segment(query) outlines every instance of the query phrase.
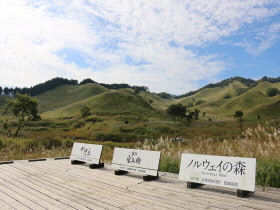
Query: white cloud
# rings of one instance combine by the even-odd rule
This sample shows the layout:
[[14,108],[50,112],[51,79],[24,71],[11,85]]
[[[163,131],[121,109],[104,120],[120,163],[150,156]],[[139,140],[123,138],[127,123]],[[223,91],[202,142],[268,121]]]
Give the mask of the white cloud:
[[[205,46],[215,43],[226,37],[234,35],[244,26],[272,16],[279,12],[279,2],[269,0],[227,1],[223,0],[211,1],[187,1],[155,0],[151,1],[137,0],[77,0],[73,1],[61,0],[40,1],[6,0],[1,0],[0,5],[0,84],[12,86],[31,86],[58,76],[81,80],[89,77],[99,82],[124,82],[134,85],[146,85],[153,91],[158,92],[163,91],[180,94],[197,88],[197,80],[209,80],[229,67],[230,63],[221,56],[204,53],[204,55],[199,54],[193,47],[203,50]],[[76,63],[67,62],[55,53],[65,48],[78,50],[84,56],[90,67],[82,68]],[[273,36],[262,35],[258,34],[262,39],[257,51],[261,52],[272,46],[279,36],[279,24],[273,25],[269,24],[269,31]],[[143,61],[143,64],[130,65],[125,62],[128,56],[137,62]],[[238,45],[243,45],[247,50],[250,44],[242,42]],[[169,44],[171,41],[176,47]]]

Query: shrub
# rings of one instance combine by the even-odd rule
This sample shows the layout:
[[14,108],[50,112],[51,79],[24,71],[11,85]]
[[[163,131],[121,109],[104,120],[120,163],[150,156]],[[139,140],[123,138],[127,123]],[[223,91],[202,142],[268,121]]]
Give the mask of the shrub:
[[77,121],[76,121],[72,123],[71,127],[74,128],[81,128],[83,126],[83,122]]
[[203,103],[205,103],[205,101],[201,100],[199,100],[195,102],[195,105],[199,105]]
[[187,104],[186,107],[187,108],[193,107],[193,103],[191,102]]
[[40,147],[40,142],[41,141],[32,139],[28,139],[23,142],[19,142],[23,145],[22,146],[18,145],[20,148],[21,146],[22,152],[28,152],[33,151],[38,148]]
[[63,144],[61,139],[55,138],[49,138],[47,139],[46,139],[42,141],[42,145],[47,149],[49,150],[53,148],[61,147]]
[[265,186],[269,186],[279,188],[280,186],[280,162],[278,158],[278,160],[270,159],[258,159],[256,173],[256,184],[258,185]]
[[248,88],[238,88],[236,91],[237,95],[239,96],[244,93],[248,91],[250,89]]
[[74,142],[74,141],[70,139],[66,139],[63,144],[66,148],[71,148],[73,146]]
[[159,170],[162,171],[173,173],[179,173],[180,165],[179,161],[177,160],[172,159],[171,157],[166,156],[162,158],[161,159],[159,167]]
[[226,93],[228,94],[225,94],[223,98],[225,99],[229,99],[233,97],[232,96],[230,93]]
[[98,132],[93,134],[93,140],[98,141],[104,141],[121,142],[133,142],[138,140],[145,139],[145,136],[138,135],[132,134],[124,134],[108,133]]
[[88,117],[88,119],[87,117],[85,121],[90,122],[102,122],[103,120],[99,118],[95,117]]
[[268,88],[266,91],[267,96],[271,97],[275,96],[279,94],[279,90],[276,88]]

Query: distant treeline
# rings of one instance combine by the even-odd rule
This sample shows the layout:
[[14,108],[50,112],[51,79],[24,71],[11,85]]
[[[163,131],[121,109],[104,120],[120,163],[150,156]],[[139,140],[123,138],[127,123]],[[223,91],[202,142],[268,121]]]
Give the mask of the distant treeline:
[[[146,86],[131,86],[127,84],[123,83],[119,84],[110,84],[100,83],[96,82],[91,79],[85,79],[78,84],[78,80],[70,80],[63,78],[55,78],[29,88],[23,87],[25,88],[7,88],[9,87],[2,88],[0,85],[0,93],[4,92],[5,95],[9,95],[11,96],[17,93],[24,94],[28,94],[32,96],[37,95],[57,87],[61,85],[83,85],[89,83],[93,83],[98,84],[109,89],[114,89],[131,88],[140,91],[149,91],[149,88]],[[255,86],[262,81],[266,81],[272,83],[280,82],[280,77],[274,78],[269,78],[265,76],[261,80],[256,81],[252,79],[248,79],[241,77],[232,77],[228,79],[223,80],[220,82],[213,84],[211,83],[195,91],[191,91],[187,93],[177,96],[173,95],[164,92],[156,94],[159,96],[166,99],[175,98],[177,99],[190,96],[195,94],[200,91],[207,88],[222,87],[226,86],[235,81],[239,81],[246,85],[249,89]]]
[[6,87],[4,88],[0,87],[0,93],[2,93],[2,91],[5,95],[9,95],[11,96],[16,94],[17,93],[24,94],[28,94],[32,96],[40,94],[57,87],[63,85],[81,85],[89,83],[93,83],[101,85],[109,89],[113,89],[130,88],[135,89],[139,91],[149,91],[148,87],[144,86],[131,86],[127,84],[112,84],[98,83],[90,79],[86,79],[84,80],[79,84],[77,80],[70,80],[63,78],[54,78],[43,83],[27,88],[28,87],[21,88],[15,87],[17,88],[10,88]]
[[204,89],[209,88],[222,87],[227,86],[234,81],[238,81],[242,83],[248,87],[249,89],[255,86],[260,82],[265,81],[272,83],[280,82],[280,77],[274,78],[269,78],[265,76],[261,79],[256,81],[252,79],[248,79],[241,77],[232,77],[228,79],[223,80],[220,82],[213,84],[211,83],[197,90],[193,91],[177,96],[175,96],[176,99],[180,99],[181,98],[190,96],[195,94],[199,92]]
[[113,83],[115,84],[110,84],[100,83],[96,82],[91,79],[87,78],[89,79],[86,79],[80,82],[80,86],[81,85],[89,83],[93,83],[98,84],[109,89],[117,89],[130,88],[135,89],[139,91],[149,91],[149,88],[146,86],[131,86],[127,84],[123,83],[119,84]]

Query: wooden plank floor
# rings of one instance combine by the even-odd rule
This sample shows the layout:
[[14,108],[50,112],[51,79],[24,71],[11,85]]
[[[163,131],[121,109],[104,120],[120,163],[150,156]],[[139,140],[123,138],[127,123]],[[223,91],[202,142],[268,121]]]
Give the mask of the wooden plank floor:
[[167,173],[160,173],[160,178],[154,181],[146,182],[142,181],[142,176],[130,173],[122,176],[115,176],[109,165],[106,165],[104,169],[89,169],[87,165],[71,165],[69,160],[57,160],[49,159],[46,161],[35,162],[21,161],[16,161],[12,164],[0,165],[0,209],[89,209],[270,209],[280,209],[280,189],[257,187],[255,194],[249,198],[240,198],[236,197],[236,191],[230,189],[205,186],[198,189],[187,189],[185,182],[178,180],[178,175]]

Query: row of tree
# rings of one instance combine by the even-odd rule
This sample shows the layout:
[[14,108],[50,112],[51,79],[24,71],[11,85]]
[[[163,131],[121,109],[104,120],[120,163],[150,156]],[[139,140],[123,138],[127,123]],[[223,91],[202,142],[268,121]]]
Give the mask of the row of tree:
[[123,84],[112,84],[98,83],[90,79],[86,79],[79,83],[78,82],[77,80],[70,80],[63,78],[56,78],[52,79],[29,88],[23,87],[25,88],[17,88],[19,87],[14,88],[10,88],[6,87],[4,88],[0,87],[0,93],[4,92],[5,96],[11,94],[16,95],[16,93],[23,94],[27,94],[31,96],[37,95],[57,87],[63,85],[81,85],[89,83],[93,83],[101,85],[109,89],[113,89],[130,88],[140,91],[149,91],[148,87],[144,86],[131,86],[127,84],[121,83]]
[[130,88],[140,91],[149,91],[149,88],[146,86],[131,86],[125,83],[117,84],[116,83],[112,84],[100,83],[96,82],[91,79],[87,78],[80,82],[80,85],[83,85],[89,83],[93,83],[98,84],[109,89],[115,89],[115,90],[117,89]]
[[11,94],[16,95],[16,93],[23,94],[27,94],[31,96],[37,95],[61,85],[77,85],[79,81],[75,80],[70,80],[62,78],[54,78],[54,79],[46,81],[47,82],[41,83],[39,84],[29,88],[23,87],[25,88],[17,88],[19,87],[13,88],[7,88],[6,86],[3,90],[1,86],[0,88],[0,92],[4,91],[4,94],[7,95]]

